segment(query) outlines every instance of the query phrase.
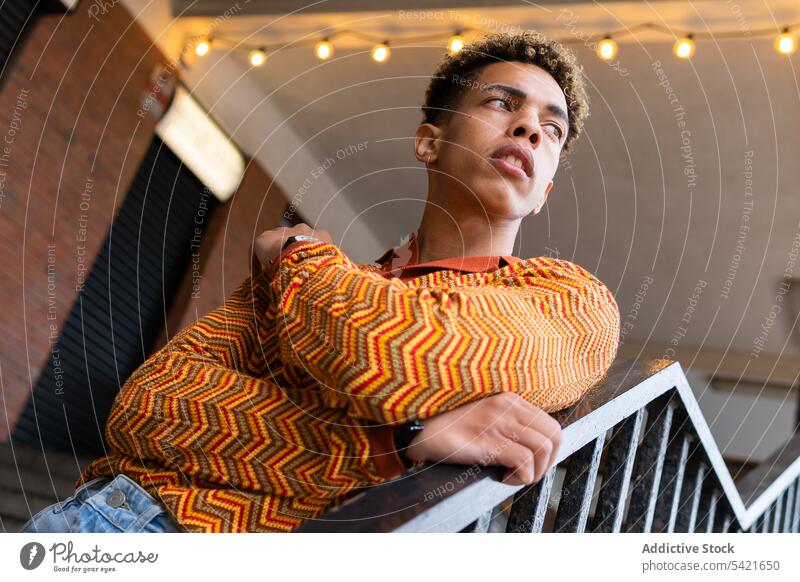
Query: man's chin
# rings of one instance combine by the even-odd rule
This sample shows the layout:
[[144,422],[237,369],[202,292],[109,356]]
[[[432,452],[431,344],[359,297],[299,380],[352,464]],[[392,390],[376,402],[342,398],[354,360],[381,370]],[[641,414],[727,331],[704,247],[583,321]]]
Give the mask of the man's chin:
[[516,220],[520,220],[530,213],[520,210],[521,206],[513,203],[513,201],[508,201],[508,204],[502,205],[495,203],[489,203],[485,201],[482,210],[491,222],[498,223],[508,222]]
[[516,219],[521,218],[520,214],[524,208],[530,206],[529,199],[533,194],[529,192],[525,193],[521,193],[515,189],[505,184],[498,188],[496,183],[481,190],[475,190],[481,193],[480,197],[483,206],[488,214],[497,218]]

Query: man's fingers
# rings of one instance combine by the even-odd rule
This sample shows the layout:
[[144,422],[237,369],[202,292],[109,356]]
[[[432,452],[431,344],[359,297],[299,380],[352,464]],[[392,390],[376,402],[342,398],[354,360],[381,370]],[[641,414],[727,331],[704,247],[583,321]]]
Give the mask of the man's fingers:
[[520,397],[516,402],[516,406],[512,409],[518,421],[524,425],[533,427],[544,434],[552,436],[561,431],[561,426],[555,419],[543,410]]
[[555,419],[542,409],[532,404],[517,394],[510,392],[505,392],[493,396],[489,396],[486,400],[491,401],[497,410],[498,416],[502,415],[513,414],[516,419],[522,424],[528,426],[532,426],[544,434],[553,435],[561,430],[561,426]]
[[554,460],[554,443],[549,437],[531,428],[520,426],[516,431],[517,443],[530,450],[534,457],[535,461],[535,471],[534,480],[537,481],[542,478],[551,465]]
[[521,426],[533,429],[551,441],[550,453],[547,462],[548,467],[554,462],[561,443],[563,431],[559,423],[551,416],[539,408],[526,401],[520,397],[513,408],[514,417]]
[[527,485],[528,483],[524,480],[519,477],[514,469],[510,469],[505,472],[501,482],[511,485]]
[[507,440],[496,448],[500,450],[498,450],[493,460],[490,460],[488,464],[497,465],[506,467],[511,470],[505,475],[511,479],[516,479],[520,482],[510,483],[508,484],[530,484],[534,482],[536,473],[535,460],[535,456],[531,450],[511,440]]

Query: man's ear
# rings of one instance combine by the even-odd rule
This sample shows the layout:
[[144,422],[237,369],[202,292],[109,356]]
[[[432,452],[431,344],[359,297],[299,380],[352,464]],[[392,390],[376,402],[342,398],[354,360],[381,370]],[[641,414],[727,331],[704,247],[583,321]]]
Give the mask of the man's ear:
[[539,205],[533,210],[532,214],[538,214],[546,202],[548,196],[554,184],[555,183],[551,180],[548,184],[545,190],[543,199]]
[[417,160],[425,164],[431,163],[437,160],[439,155],[438,149],[439,145],[439,141],[442,131],[439,127],[429,123],[423,123],[418,126],[415,133],[414,144],[414,153]]

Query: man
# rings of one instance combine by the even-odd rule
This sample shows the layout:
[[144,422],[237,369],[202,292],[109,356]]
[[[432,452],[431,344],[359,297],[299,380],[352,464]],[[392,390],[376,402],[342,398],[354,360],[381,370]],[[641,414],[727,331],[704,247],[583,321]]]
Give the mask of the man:
[[27,524],[28,532],[53,527],[80,529],[88,522],[106,531],[289,531],[361,489],[402,473],[406,467],[426,460],[506,466],[506,482],[526,485],[540,479],[553,462],[562,436],[560,426],[548,413],[571,405],[604,375],[616,354],[620,315],[609,290],[586,270],[568,261],[544,257],[522,260],[510,255],[523,217],[539,213],[552,187],[560,155],[578,137],[588,110],[579,67],[564,47],[531,34],[487,36],[443,61],[427,90],[423,122],[415,131],[414,154],[428,169],[428,203],[418,230],[404,245],[384,253],[376,265],[354,265],[333,243],[328,233],[305,226],[264,232],[254,244],[254,274],[222,306],[182,331],[132,375],[117,397],[106,428],[110,455],[92,462],[81,477],[82,486],[55,518],[48,510]]

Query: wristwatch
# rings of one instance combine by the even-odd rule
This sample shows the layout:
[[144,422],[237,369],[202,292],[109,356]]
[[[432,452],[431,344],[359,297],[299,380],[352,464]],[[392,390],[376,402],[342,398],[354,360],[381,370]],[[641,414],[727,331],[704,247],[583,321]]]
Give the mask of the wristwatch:
[[319,239],[315,237],[307,235],[293,235],[288,237],[282,246],[282,250],[286,249],[289,245],[295,242],[305,241],[314,242],[324,242]]
[[411,468],[415,462],[407,458],[405,454],[411,442],[424,428],[424,424],[418,420],[412,420],[397,427],[394,438],[395,448],[401,460],[406,468]]

